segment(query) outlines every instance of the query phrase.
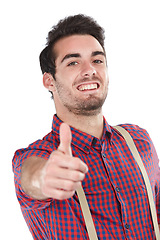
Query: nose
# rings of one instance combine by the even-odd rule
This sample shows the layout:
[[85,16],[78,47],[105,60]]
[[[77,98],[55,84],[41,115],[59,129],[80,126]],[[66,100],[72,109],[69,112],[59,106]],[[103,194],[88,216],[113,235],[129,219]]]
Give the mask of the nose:
[[91,77],[95,75],[96,73],[96,71],[94,67],[89,63],[84,63],[81,73],[81,76],[84,77]]

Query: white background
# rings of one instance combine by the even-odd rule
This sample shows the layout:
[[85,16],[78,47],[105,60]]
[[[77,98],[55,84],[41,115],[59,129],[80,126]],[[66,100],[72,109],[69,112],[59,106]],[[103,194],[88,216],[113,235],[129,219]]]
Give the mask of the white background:
[[134,123],[148,130],[160,157],[160,144],[159,140],[160,130],[158,127],[160,120],[160,113],[159,109],[160,99],[160,15],[160,6],[158,0],[101,0],[97,1],[89,0],[74,1],[70,0],[65,1],[51,1],[47,0],[43,1],[30,0],[26,1],[15,0],[1,1],[0,12],[0,75],[1,79],[0,90],[0,105],[1,115],[0,120],[1,152],[0,197],[1,235],[3,239],[30,240],[32,239],[31,235],[22,216],[18,202],[15,195],[11,163],[14,152],[17,148],[27,147],[28,144],[42,137],[49,132],[51,128],[52,116],[55,112],[54,105],[47,90],[43,88],[42,80],[42,76],[39,65],[39,53],[45,46],[47,34],[51,27],[59,21],[63,17],[80,13],[84,13],[93,17],[105,28],[106,34],[106,49],[109,67],[110,85],[108,98],[103,109],[105,117],[110,125],[114,125],[120,123]]

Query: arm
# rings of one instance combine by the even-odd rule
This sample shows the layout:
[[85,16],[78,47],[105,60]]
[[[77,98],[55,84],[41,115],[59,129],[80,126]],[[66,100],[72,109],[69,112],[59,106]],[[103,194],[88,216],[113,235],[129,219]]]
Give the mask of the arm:
[[86,164],[82,162],[79,158],[73,157],[71,153],[71,132],[69,128],[66,124],[62,124],[60,130],[60,144],[57,150],[51,153],[50,158],[46,161],[45,159],[37,157],[31,157],[25,160],[22,166],[21,175],[21,186],[25,193],[31,197],[39,200],[43,200],[49,198],[58,199],[60,200],[70,198],[74,194],[76,189],[84,178],[88,170]]
[[26,159],[22,166],[21,173],[21,186],[25,193],[31,197],[35,198],[36,199],[42,200],[47,198],[43,193],[41,190],[41,185],[42,185],[41,181],[42,177],[41,178],[42,172],[42,170],[46,163],[46,160],[42,158],[38,157],[31,157],[27,159]]

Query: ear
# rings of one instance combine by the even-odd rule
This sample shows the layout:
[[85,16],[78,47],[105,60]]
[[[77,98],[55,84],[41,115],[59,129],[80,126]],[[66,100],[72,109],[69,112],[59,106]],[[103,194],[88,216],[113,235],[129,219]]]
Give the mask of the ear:
[[53,92],[54,91],[55,91],[54,83],[54,79],[52,75],[50,73],[46,73],[46,71],[43,75],[43,83],[44,87],[48,89],[48,90]]

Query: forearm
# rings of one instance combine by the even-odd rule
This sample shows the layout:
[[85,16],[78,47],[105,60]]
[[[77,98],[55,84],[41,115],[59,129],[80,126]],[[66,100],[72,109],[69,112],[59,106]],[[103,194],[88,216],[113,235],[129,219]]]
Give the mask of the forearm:
[[42,158],[38,157],[31,157],[27,159],[26,159],[22,166],[21,175],[21,186],[25,193],[31,197],[36,199],[41,200],[46,199],[46,198],[41,191],[42,175],[42,168],[43,170],[45,163],[46,165],[46,160]]
[[63,123],[60,128],[60,144],[57,150],[53,151],[50,155],[47,161],[43,158],[33,157],[27,159],[23,164],[21,174],[21,185],[26,194],[38,200],[41,200],[49,198],[60,200],[71,198],[75,193],[76,189],[80,186],[85,177],[86,173],[88,172],[88,168],[86,164],[80,159],[76,157],[72,156],[71,141],[71,131],[68,125]]

